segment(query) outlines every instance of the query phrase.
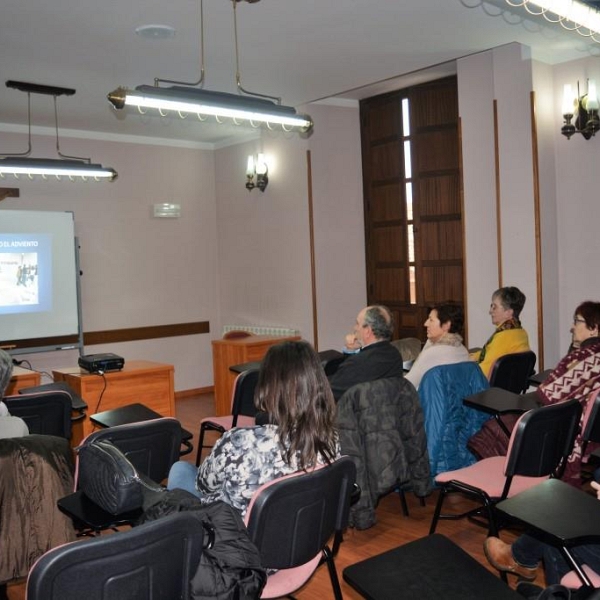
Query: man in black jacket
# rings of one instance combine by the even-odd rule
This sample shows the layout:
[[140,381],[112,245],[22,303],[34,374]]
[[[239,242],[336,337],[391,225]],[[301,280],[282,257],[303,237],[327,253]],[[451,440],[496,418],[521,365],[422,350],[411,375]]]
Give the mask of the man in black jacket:
[[342,396],[345,391],[356,384],[384,378],[403,376],[403,359],[398,350],[390,344],[393,333],[393,319],[391,313],[387,307],[379,305],[365,307],[359,312],[354,329],[354,337],[360,351],[349,356],[340,366],[334,374],[329,377],[330,384],[336,401]]

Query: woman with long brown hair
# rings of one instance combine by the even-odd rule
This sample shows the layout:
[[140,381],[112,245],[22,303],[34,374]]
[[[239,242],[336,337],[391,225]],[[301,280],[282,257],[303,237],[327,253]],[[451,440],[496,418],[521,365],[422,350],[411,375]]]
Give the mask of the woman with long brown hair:
[[181,488],[194,493],[204,503],[222,500],[245,514],[252,495],[262,485],[274,479],[299,470],[308,470],[320,464],[328,464],[339,456],[338,436],[334,426],[335,404],[331,390],[317,354],[307,341],[291,341],[272,346],[262,362],[254,401],[258,409],[268,415],[268,423],[247,428],[235,428],[227,432],[217,441],[210,454],[197,470],[192,464],[180,461],[171,468],[168,481],[168,489]]

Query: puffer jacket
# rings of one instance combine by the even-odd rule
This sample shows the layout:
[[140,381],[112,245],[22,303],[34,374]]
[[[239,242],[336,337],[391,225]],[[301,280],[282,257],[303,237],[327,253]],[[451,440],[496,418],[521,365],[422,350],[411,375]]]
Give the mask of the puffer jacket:
[[469,361],[448,365],[444,365],[432,368],[425,374],[419,387],[419,394],[424,414],[431,473],[434,478],[439,473],[465,467],[476,462],[476,458],[467,448],[468,439],[480,429],[483,423],[490,418],[489,414],[463,405],[463,399],[488,388],[489,383],[476,362]]
[[409,484],[416,495],[422,497],[431,493],[431,481],[423,414],[415,388],[403,378],[387,378],[356,385],[346,391],[339,401],[337,407],[337,426],[340,438],[341,453],[352,457],[357,467],[357,482],[361,489],[360,500],[351,507],[350,522],[358,529],[367,529],[376,523],[375,508],[380,497],[391,491],[399,484]]

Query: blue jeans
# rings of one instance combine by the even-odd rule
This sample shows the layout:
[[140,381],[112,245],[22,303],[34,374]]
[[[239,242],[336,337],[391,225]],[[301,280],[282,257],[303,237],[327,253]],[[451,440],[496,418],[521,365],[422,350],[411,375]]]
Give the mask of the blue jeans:
[[183,461],[178,461],[172,465],[168,475],[167,489],[171,490],[176,488],[183,489],[193,494],[197,497],[201,497],[201,493],[197,490],[195,485],[198,471],[197,467],[189,462]]
[[[572,570],[558,549],[542,542],[527,534],[523,534],[512,544],[512,553],[515,560],[522,566],[534,568],[543,560],[547,584],[551,585],[559,582],[565,574]],[[576,546],[571,550],[576,560],[581,564],[586,564],[596,572],[600,574],[600,544],[595,544]]]

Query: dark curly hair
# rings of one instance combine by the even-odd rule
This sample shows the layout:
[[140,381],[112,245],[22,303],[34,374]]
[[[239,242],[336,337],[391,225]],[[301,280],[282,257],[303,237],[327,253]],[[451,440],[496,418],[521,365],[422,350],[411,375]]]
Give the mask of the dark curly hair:
[[597,326],[600,332],[600,303],[592,301],[583,301],[575,310],[574,315],[581,315],[582,318],[585,319],[586,325],[589,329],[593,329]]
[[456,333],[461,335],[463,334],[464,320],[464,315],[462,306],[460,304],[452,302],[445,302],[431,307],[430,310],[436,310],[438,318],[441,324],[449,322],[450,326],[449,333]]

